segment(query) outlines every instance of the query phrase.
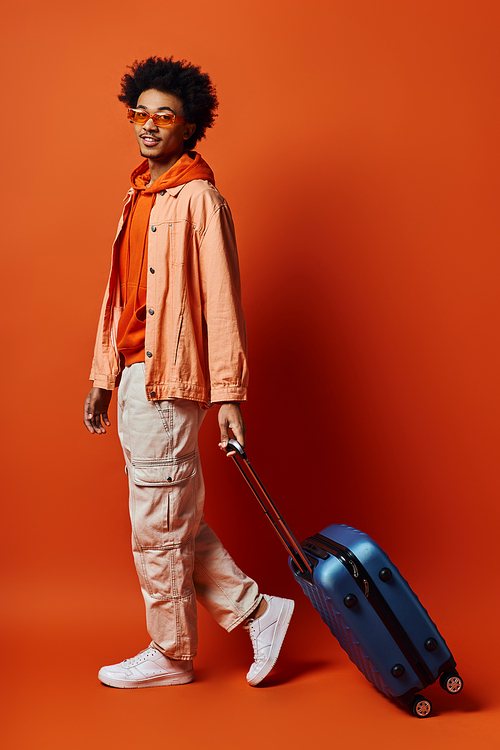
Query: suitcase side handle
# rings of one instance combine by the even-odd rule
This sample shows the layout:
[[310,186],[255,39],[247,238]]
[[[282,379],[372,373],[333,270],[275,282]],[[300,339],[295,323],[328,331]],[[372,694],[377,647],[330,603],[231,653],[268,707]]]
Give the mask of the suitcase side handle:
[[[304,574],[312,575],[312,568],[307,557],[264,487],[260,479],[251,465],[243,448],[237,440],[230,439],[226,448],[226,452],[236,451],[231,457],[259,503],[264,513],[275,530],[300,572]],[[251,476],[247,474],[247,469]]]

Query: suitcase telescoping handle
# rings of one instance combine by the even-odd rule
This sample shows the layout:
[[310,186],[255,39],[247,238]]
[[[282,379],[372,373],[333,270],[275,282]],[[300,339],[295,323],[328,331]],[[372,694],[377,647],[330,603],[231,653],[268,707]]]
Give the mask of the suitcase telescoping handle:
[[263,511],[283,543],[294,562],[302,573],[312,573],[312,569],[307,557],[264,487],[261,481],[252,467],[242,446],[236,439],[230,439],[226,448],[227,452],[235,451],[232,457],[241,474],[257,499]]

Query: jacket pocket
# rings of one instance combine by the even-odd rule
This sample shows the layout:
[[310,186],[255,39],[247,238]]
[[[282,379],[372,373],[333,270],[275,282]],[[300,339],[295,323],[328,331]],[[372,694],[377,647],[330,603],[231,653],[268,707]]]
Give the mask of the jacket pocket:
[[180,266],[185,264],[191,251],[194,226],[187,218],[175,221],[169,222],[169,242],[171,262],[175,266]]
[[174,360],[174,364],[176,364],[179,350],[179,348],[181,337],[183,322],[183,315],[181,315],[180,320],[177,337],[176,342],[176,346]]

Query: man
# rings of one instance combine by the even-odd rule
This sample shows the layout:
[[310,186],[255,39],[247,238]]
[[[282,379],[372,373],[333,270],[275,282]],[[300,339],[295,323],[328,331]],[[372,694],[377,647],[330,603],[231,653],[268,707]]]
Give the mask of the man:
[[246,430],[240,408],[247,392],[246,333],[241,307],[239,272],[233,225],[228,205],[215,187],[214,173],[193,147],[213,123],[218,101],[209,77],[192,64],[165,59],[151,58],[134,64],[122,80],[121,101],[125,103],[144,160],[134,171],[113,247],[111,271],[100,318],[90,379],[94,382],[85,402],[84,423],[91,434],[102,435],[110,425],[108,409],[113,389],[118,385],[118,429],[128,473],[133,554],[145,604],[151,645],[131,659],[100,669],[99,679],[109,686],[131,688],[190,683],[193,679],[193,661],[197,648],[196,598],[228,632],[241,624],[250,631],[255,659],[246,677],[250,685],[258,685],[275,664],[293,611],[294,601],[260,594],[256,583],[238,568],[203,518],[204,489],[196,436],[210,403],[219,406],[220,448],[225,451],[230,431],[243,446]]

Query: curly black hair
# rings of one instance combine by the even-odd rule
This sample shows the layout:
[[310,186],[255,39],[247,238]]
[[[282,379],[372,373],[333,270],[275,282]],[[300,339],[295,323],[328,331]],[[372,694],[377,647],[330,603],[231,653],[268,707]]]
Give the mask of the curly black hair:
[[174,95],[181,100],[185,117],[187,122],[196,124],[196,128],[192,136],[186,141],[185,146],[187,150],[194,148],[195,144],[205,136],[205,131],[213,125],[218,105],[216,91],[208,75],[201,72],[200,68],[184,60],[175,62],[172,57],[168,58],[150,57],[142,62],[137,61],[129,68],[132,72],[124,75],[121,82],[121,93],[117,98],[129,107],[136,107],[140,94],[146,90],[153,89]]

